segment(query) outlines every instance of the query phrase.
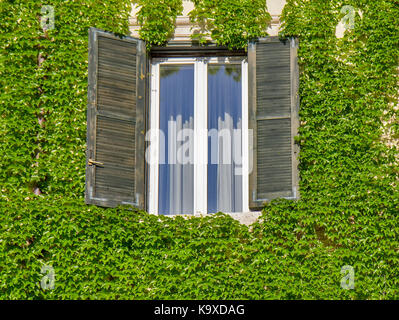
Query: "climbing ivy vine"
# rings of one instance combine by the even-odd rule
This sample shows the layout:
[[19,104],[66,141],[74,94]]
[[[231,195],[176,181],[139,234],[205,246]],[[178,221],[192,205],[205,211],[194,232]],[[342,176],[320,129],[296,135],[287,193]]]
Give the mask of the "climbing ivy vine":
[[[266,31],[271,19],[270,15],[267,11],[266,2],[262,0],[193,0],[194,8],[189,14],[190,19],[193,24],[192,37],[193,40],[203,44],[211,40],[222,46],[227,46],[232,49],[241,49],[246,48],[248,41],[268,35]],[[163,45],[173,36],[177,16],[182,14],[183,6],[182,0],[137,0],[138,9],[137,18],[141,28],[139,32],[141,38],[147,41],[148,45]]]
[[[160,217],[123,207],[108,209],[85,205],[83,200],[85,158],[88,28],[93,27],[127,35],[132,2],[127,0],[33,1],[9,0],[0,2],[0,206],[0,298],[7,299],[334,299],[397,299],[399,295],[399,257],[398,116],[399,2],[392,0],[369,1],[361,0],[288,0],[282,16],[281,37],[299,37],[301,125],[297,142],[300,146],[300,201],[277,200],[265,206],[260,220],[248,228],[222,213],[204,218]],[[196,8],[191,15],[194,22],[203,27],[195,37],[210,37],[222,45],[241,49],[249,39],[265,34],[268,17],[263,1],[205,1],[195,1]],[[181,9],[181,1],[138,1],[143,6],[137,18],[144,25],[140,37],[154,44],[164,44],[172,32],[175,18]],[[40,22],[42,5],[54,6],[55,26],[44,38]],[[341,39],[336,37],[337,24],[349,13],[342,6],[353,7],[353,28],[348,28]],[[344,265],[352,266],[355,273],[354,289],[348,290],[341,287]],[[54,271],[54,288],[42,286],[44,265]],[[37,186],[42,194],[34,195],[31,186]]]
[[199,41],[200,43],[204,43],[211,39],[221,46],[226,46],[232,49],[242,49],[247,47],[248,41],[268,35],[266,31],[271,19],[271,17],[267,10],[266,1],[262,0],[193,0],[195,7],[190,13],[191,20],[195,27],[192,38]]
[[175,25],[177,16],[182,14],[183,6],[182,0],[139,0],[134,3],[138,6],[137,19],[141,27],[139,31],[140,38],[147,42],[149,48],[153,45],[163,45],[172,37],[175,30]]

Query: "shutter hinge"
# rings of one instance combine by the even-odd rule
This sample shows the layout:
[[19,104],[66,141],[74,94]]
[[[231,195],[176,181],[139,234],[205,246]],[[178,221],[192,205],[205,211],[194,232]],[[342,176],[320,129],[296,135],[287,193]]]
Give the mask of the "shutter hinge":
[[143,65],[141,65],[141,72],[140,79],[142,80],[146,77],[144,73],[143,72]]
[[140,194],[138,193],[136,193],[136,200],[135,198],[136,202],[136,206],[139,206]]

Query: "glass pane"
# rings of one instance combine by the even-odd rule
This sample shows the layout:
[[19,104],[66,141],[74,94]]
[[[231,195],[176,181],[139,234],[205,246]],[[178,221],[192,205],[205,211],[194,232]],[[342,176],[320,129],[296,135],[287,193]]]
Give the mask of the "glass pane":
[[238,212],[242,211],[242,177],[241,173],[242,157],[241,137],[242,119],[242,95],[241,72],[241,65],[237,64],[210,64],[208,67],[208,128],[209,132],[208,143],[208,213],[214,213],[219,211],[226,212]]
[[160,146],[159,185],[159,214],[192,214],[194,210],[193,206],[194,202],[194,168],[193,161],[194,151],[193,147],[194,111],[194,65],[161,65],[160,68],[160,143],[165,145]]

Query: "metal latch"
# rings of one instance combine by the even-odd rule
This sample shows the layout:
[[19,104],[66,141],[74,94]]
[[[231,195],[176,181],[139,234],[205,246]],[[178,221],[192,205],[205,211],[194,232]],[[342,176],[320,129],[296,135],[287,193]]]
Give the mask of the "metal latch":
[[101,162],[99,162],[92,159],[89,159],[88,161],[88,165],[92,166],[91,165],[101,166],[105,165]]

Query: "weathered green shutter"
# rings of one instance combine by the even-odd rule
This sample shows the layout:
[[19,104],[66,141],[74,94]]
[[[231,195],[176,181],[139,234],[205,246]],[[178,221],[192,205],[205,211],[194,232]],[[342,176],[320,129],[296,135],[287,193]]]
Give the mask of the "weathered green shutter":
[[252,168],[249,179],[249,205],[251,209],[258,209],[266,202],[275,198],[298,198],[298,175],[297,162],[298,148],[294,141],[294,137],[297,133],[299,121],[298,111],[299,107],[298,87],[299,79],[297,56],[298,43],[296,39],[281,41],[276,37],[268,37],[249,44],[248,54],[249,74],[249,129],[253,136],[252,143],[250,138],[250,161]]
[[120,37],[110,33],[92,28],[89,31],[89,76],[87,122],[87,154],[85,203],[108,207],[112,207],[122,204],[130,204],[139,208],[144,208],[145,202],[145,168],[144,151],[146,84],[147,63],[144,41],[128,37]]

